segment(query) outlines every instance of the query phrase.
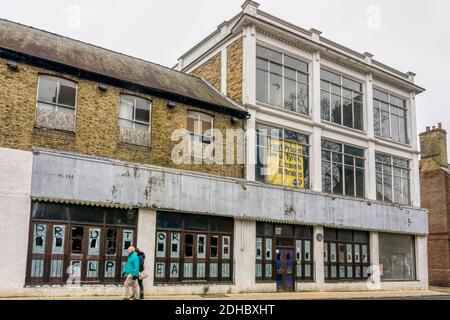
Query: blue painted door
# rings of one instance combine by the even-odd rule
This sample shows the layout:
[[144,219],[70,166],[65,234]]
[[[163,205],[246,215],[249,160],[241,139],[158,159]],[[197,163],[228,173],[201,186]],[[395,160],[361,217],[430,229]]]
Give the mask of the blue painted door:
[[294,267],[293,261],[294,249],[278,248],[276,250],[276,275],[277,291],[294,291]]

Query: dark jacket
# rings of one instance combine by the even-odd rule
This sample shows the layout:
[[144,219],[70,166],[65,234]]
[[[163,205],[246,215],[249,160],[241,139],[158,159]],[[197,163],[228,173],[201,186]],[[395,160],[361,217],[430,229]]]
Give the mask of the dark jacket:
[[139,262],[139,272],[142,272],[144,269],[145,254],[143,252],[139,252],[138,254]]

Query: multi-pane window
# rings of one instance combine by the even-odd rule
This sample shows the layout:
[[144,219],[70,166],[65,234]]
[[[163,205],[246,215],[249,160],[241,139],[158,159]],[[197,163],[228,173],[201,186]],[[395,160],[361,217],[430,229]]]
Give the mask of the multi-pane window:
[[76,102],[77,84],[74,82],[59,78],[40,75],[38,81],[38,89],[37,106],[40,108],[66,113],[74,113],[76,108]]
[[26,283],[31,285],[54,284],[62,285],[67,283],[68,279],[88,284],[123,283],[122,271],[128,255],[127,250],[129,246],[136,244],[137,210],[130,210],[59,204],[40,202],[33,202],[32,207],[30,238]]
[[376,178],[377,200],[407,205],[410,205],[411,201],[410,192],[410,174],[409,161],[402,159],[379,153],[376,153]]
[[373,91],[374,117],[374,127],[375,135],[378,136],[404,143],[409,143],[407,131],[407,115],[406,100],[397,97],[386,92],[374,89]]
[[150,102],[144,99],[136,97],[124,95],[120,95],[120,102],[119,123],[120,127],[133,129],[139,131],[150,132],[150,119],[151,107]]
[[363,131],[363,88],[362,83],[352,80],[338,74],[333,73],[324,69],[321,69],[321,119]]
[[264,103],[296,112],[309,115],[309,85],[308,64],[300,60],[291,57],[282,53],[277,52],[261,46],[257,46],[256,55],[257,53],[256,64],[256,98],[258,102]]
[[360,231],[342,230],[324,228],[324,272],[325,280],[332,281],[362,281],[368,278],[368,269],[370,264],[369,253],[369,233]]
[[279,273],[287,270],[277,270],[277,256],[281,248],[288,248],[292,250],[293,256],[291,261],[293,270],[292,275],[298,280],[313,280],[313,260],[312,241],[313,233],[311,227],[301,226],[286,225],[257,222],[256,227],[256,280],[265,281],[274,281]]
[[256,177],[257,181],[303,189],[309,189],[309,136],[285,129],[276,128],[261,124],[257,124],[257,154]]
[[157,213],[157,224],[155,258],[155,282],[163,283],[172,282],[232,282],[232,252],[233,220],[229,218],[162,212]]
[[380,275],[382,281],[407,281],[416,280],[415,244],[415,236],[407,235],[380,233],[379,236]]
[[364,183],[365,169],[364,150],[350,146],[326,140],[322,140],[322,187],[324,192],[362,198],[365,196],[365,192]]

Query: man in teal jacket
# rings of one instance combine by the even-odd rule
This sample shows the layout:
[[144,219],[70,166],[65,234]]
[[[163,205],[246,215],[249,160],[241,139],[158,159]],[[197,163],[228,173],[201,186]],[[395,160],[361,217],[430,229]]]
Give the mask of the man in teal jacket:
[[[131,246],[127,249],[128,257],[127,262],[125,268],[123,272],[123,276],[127,278],[124,283],[125,295],[124,300],[135,300],[139,299],[139,292],[136,280],[139,278],[139,259],[135,251],[135,247]],[[129,289],[132,288],[132,296],[129,295]]]

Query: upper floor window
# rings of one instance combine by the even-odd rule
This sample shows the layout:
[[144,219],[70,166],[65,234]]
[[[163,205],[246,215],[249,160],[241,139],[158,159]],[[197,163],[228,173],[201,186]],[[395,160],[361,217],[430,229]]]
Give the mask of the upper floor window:
[[139,131],[150,132],[150,102],[144,99],[136,97],[124,95],[120,95],[120,101],[119,124],[121,128],[126,128],[133,129]]
[[303,189],[309,189],[309,137],[303,134],[284,129],[275,128],[260,124],[257,124],[257,154],[256,177],[257,181],[274,184]]
[[373,98],[374,108],[374,127],[375,135],[404,143],[409,143],[407,132],[407,117],[406,100],[397,97],[388,93],[374,89],[373,93],[374,99]]
[[35,125],[38,127],[42,127],[70,132],[75,132],[75,115],[76,105],[77,85],[75,82],[52,76],[40,75],[38,79],[38,88],[36,114]]
[[344,126],[360,130],[363,130],[363,92],[362,83],[352,80],[340,75],[321,69],[321,118]]
[[206,143],[208,144],[212,142],[213,136],[213,117],[207,114],[199,112],[191,111],[187,111],[187,129],[191,135],[192,141],[197,142]]
[[407,205],[409,205],[411,201],[410,192],[410,173],[409,162],[410,161],[378,153],[376,155],[376,178],[377,200]]
[[364,180],[365,171],[364,150],[330,141],[322,140],[322,182],[324,192],[349,196],[354,197],[363,198],[365,194],[364,189]]
[[40,108],[67,113],[75,113],[76,103],[77,84],[74,82],[59,78],[48,76],[39,76],[37,104],[39,108]]
[[257,46],[256,71],[256,98],[258,102],[269,104],[278,107],[308,115],[309,111],[308,89],[309,85],[308,64],[302,61],[266,48],[261,46]]

